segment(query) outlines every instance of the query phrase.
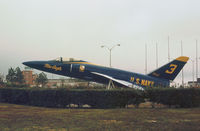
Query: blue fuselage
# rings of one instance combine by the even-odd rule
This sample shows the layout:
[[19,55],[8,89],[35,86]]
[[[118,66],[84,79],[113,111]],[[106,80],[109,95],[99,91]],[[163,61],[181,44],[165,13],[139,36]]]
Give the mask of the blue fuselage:
[[[67,62],[47,61],[31,61],[29,62],[24,62],[23,64],[28,66],[39,70],[56,74],[71,77],[92,81],[105,84],[108,84],[109,81],[110,80],[102,76],[98,75],[97,74],[97,73],[106,75],[115,79],[131,83],[135,86],[146,87],[151,87],[160,86],[164,87],[169,86],[169,81],[164,79],[160,79],[146,75],[138,74],[139,73],[130,72],[118,69],[106,67],[101,66],[82,61],[83,62]],[[123,85],[117,82],[113,82],[119,86],[123,86]]]

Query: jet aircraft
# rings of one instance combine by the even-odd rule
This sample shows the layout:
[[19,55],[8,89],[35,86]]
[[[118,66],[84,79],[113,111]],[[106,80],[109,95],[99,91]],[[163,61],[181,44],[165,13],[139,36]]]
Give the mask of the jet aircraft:
[[64,58],[60,57],[56,59],[47,61],[34,61],[24,62],[23,64],[32,68],[47,72],[65,76],[82,79],[84,80],[97,82],[99,83],[108,84],[108,87],[112,87],[116,86],[123,87],[129,87],[143,90],[147,88],[156,87],[169,87],[170,85],[170,81],[173,81],[178,74],[190,58],[185,56],[180,56],[167,64],[146,75],[141,74],[127,71],[98,65],[85,61],[81,60],[77,60],[73,58]]

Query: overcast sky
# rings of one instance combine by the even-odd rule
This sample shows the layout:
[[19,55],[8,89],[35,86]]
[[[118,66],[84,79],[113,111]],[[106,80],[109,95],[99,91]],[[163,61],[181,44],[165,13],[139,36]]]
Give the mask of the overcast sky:
[[[168,63],[168,51],[167,38],[170,37],[170,54],[171,58],[175,58],[181,55],[181,39],[183,43],[183,55],[188,56],[192,59],[195,59],[195,40],[199,39],[199,52],[200,50],[200,0],[0,0],[0,72],[6,75],[9,67],[15,67],[19,66],[23,68],[22,62],[33,60],[46,60],[53,59],[60,56],[67,57],[72,57],[89,61],[95,63],[109,66],[109,54],[108,50],[100,48],[101,45],[107,45],[109,48],[118,43],[122,45],[115,48],[112,52],[112,63],[113,67],[123,69],[140,73],[144,73],[145,64],[145,43],[147,44],[148,50],[148,73],[156,68],[156,57],[155,43],[158,43],[159,66]],[[185,81],[192,80],[192,63],[191,61],[184,67]],[[182,78],[180,73],[175,82],[179,82]]]

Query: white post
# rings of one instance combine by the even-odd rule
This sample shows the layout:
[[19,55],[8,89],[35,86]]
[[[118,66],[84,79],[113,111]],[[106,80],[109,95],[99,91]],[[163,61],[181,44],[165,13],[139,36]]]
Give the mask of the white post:
[[[182,68],[182,85],[184,88],[184,70]],[[181,56],[183,56],[183,50],[182,39],[181,42]]]
[[158,68],[158,43],[156,43],[156,68]]
[[194,85],[194,60],[192,60],[193,68],[193,87]]
[[168,37],[168,62],[170,62],[170,50],[169,39],[169,35]]
[[196,39],[196,80],[198,77],[198,44]]
[[145,74],[147,74],[147,44],[145,44]]

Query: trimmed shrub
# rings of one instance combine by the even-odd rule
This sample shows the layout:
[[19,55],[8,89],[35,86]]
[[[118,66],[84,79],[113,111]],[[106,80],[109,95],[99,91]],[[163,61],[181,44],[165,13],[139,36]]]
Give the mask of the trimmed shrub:
[[154,103],[158,103],[170,106],[189,108],[190,107],[200,107],[200,89],[189,88],[189,89],[162,88],[153,89],[149,89],[144,92],[142,91],[130,89],[122,90],[117,89],[115,90],[89,90],[77,89],[73,90],[63,89],[41,89],[33,88],[35,89],[21,88],[0,88],[0,102],[28,105],[48,107],[58,107],[65,108],[72,104],[78,105],[78,107],[82,107],[82,105],[89,105],[93,108],[123,108],[130,104],[134,104],[137,108],[139,104],[143,102],[147,99]]
[[122,108],[126,107],[126,105],[130,104],[134,104],[138,105],[140,103],[144,101],[144,99],[141,94],[141,91],[131,90],[81,90],[75,89],[77,90],[57,89],[26,89],[2,88],[4,89],[0,89],[0,102],[12,103],[15,104],[23,104],[36,106],[53,107],[60,107],[64,108],[69,105],[72,104],[78,105],[78,107],[80,107],[85,104],[89,105],[93,108]]
[[162,104],[167,105],[170,107],[172,106],[179,107],[189,108],[190,107],[199,107],[200,105],[200,89],[190,88],[186,89],[178,88],[180,89],[172,88],[160,89],[162,88],[158,89],[151,89],[147,90],[147,97],[149,100],[149,101]]

